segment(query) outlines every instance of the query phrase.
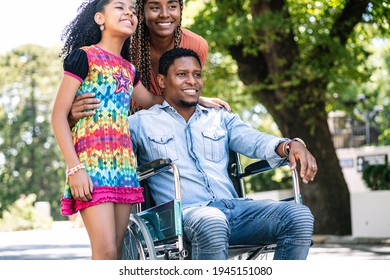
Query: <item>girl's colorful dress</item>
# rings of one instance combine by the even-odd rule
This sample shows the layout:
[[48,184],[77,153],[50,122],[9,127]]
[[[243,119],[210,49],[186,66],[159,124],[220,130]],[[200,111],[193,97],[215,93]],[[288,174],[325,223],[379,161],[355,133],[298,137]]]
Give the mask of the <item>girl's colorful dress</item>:
[[85,164],[86,170],[92,180],[94,188],[91,201],[85,202],[73,199],[71,194],[69,182],[67,177],[64,193],[61,200],[61,215],[71,215],[90,206],[105,202],[124,203],[132,204],[143,201],[143,189],[139,183],[136,172],[136,158],[133,152],[128,123],[128,115],[133,87],[139,83],[139,74],[131,63],[121,57],[108,52],[96,45],[93,45],[72,51],[64,61],[64,74],[73,76],[82,82],[76,95],[92,92],[100,99],[100,108],[96,109],[94,116],[80,119],[72,129],[72,133],[75,149],[81,162]]

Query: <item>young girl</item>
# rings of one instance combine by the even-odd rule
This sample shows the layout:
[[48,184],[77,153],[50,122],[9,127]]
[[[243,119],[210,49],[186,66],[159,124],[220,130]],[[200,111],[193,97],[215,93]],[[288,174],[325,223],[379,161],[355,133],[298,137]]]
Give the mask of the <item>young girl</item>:
[[[93,0],[82,4],[75,19],[66,28],[64,34],[65,42],[62,52],[64,58],[64,74],[55,99],[52,115],[52,124],[54,133],[67,165],[67,180],[61,203],[61,214],[70,215],[80,212],[90,239],[93,259],[120,259],[123,240],[132,204],[143,201],[142,189],[137,179],[136,168],[136,160],[133,152],[128,125],[128,115],[131,97],[146,108],[158,103],[162,103],[163,98],[150,94],[139,80],[139,74],[129,60],[130,36],[134,34],[138,22],[132,0]],[[93,116],[80,119],[70,131],[67,119],[74,97],[92,91],[100,101],[100,107]]]

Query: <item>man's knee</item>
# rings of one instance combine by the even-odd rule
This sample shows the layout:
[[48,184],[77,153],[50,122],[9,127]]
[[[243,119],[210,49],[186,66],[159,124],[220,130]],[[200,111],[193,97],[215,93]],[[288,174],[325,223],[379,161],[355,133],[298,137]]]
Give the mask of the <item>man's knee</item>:
[[200,247],[213,249],[214,248],[227,246],[230,234],[229,224],[224,214],[218,209],[211,207],[198,207],[186,210],[183,212],[184,220],[184,228],[185,234],[187,238],[191,242],[196,242]]
[[289,210],[289,218],[286,219],[291,222],[290,223],[290,231],[295,232],[301,236],[304,237],[309,238],[312,234],[314,226],[314,219],[313,215],[311,211],[307,206],[298,204],[295,204],[293,208]]

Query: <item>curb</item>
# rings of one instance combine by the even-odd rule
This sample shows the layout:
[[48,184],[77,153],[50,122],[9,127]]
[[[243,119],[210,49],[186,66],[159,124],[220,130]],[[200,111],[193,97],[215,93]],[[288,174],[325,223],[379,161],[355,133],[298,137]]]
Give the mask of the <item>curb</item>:
[[314,244],[376,244],[381,245],[390,246],[390,238],[365,237],[342,236],[330,235],[314,235],[313,234],[312,239],[314,242]]

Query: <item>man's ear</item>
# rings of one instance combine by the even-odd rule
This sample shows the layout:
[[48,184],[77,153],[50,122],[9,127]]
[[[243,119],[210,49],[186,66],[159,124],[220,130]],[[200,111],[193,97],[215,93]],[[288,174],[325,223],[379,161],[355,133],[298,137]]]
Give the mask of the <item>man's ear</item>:
[[163,74],[158,74],[157,78],[158,84],[161,89],[164,89],[165,87],[165,76],[161,75]]
[[105,23],[104,16],[101,12],[97,12],[94,16],[94,19],[96,23],[100,26],[104,24]]

